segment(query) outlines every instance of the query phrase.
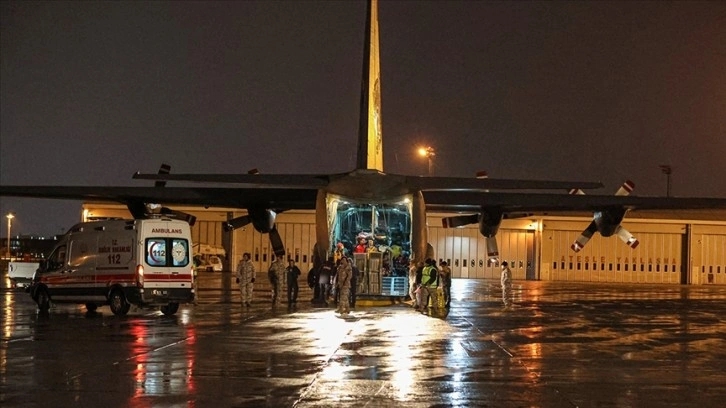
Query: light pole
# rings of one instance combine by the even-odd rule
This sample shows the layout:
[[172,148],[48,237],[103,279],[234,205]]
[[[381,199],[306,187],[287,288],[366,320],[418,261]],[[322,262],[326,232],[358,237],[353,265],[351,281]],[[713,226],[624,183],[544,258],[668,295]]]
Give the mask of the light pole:
[[672,167],[669,165],[660,165],[661,171],[666,175],[667,179],[666,197],[670,197],[671,191],[671,181]]
[[7,221],[7,255],[8,259],[11,259],[11,250],[10,243],[11,229],[12,219],[14,218],[14,214],[10,212],[6,215]]
[[433,176],[433,157],[435,157],[436,153],[434,148],[430,146],[426,146],[428,147],[420,147],[418,150],[419,155],[423,156],[421,157],[426,157],[428,161],[428,174],[429,176]]

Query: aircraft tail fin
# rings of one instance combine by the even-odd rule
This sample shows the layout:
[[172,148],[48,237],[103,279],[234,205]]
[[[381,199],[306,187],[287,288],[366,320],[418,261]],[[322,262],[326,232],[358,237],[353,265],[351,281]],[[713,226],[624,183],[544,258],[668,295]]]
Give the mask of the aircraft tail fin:
[[378,0],[369,0],[365,33],[365,38],[362,82],[360,119],[356,168],[361,169],[369,169],[383,171],[383,163],[381,115],[380,70],[379,47],[378,14]]

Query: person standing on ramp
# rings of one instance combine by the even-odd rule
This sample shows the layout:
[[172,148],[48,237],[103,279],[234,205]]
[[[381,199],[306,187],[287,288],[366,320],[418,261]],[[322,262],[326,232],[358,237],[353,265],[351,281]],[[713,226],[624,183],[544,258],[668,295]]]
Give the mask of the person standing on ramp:
[[512,275],[511,271],[508,266],[508,264],[505,260],[501,265],[502,269],[501,275],[502,297],[503,302],[505,307],[507,308],[512,306]]
[[253,284],[255,281],[255,270],[254,265],[251,261],[251,257],[250,253],[244,253],[237,267],[236,274],[236,280],[239,286],[240,294],[243,307],[244,306],[250,307],[253,295]]
[[301,274],[300,270],[295,264],[295,260],[289,257],[288,263],[288,267],[286,268],[287,286],[287,299],[289,308],[295,306],[297,300],[299,289],[298,282],[298,278]]
[[349,298],[352,275],[352,268],[349,259],[345,257],[340,259],[340,264],[337,269],[336,278],[336,282],[340,296],[337,311],[342,315],[348,315],[350,312],[350,307]]

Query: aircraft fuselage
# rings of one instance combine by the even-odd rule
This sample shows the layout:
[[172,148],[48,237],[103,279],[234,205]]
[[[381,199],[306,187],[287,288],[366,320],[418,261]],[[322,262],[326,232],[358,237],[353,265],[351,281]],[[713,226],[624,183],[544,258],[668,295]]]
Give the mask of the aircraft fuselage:
[[411,193],[410,189],[406,184],[406,177],[398,175],[389,175],[376,170],[364,169],[358,169],[345,174],[332,176],[328,184],[325,188],[325,192],[347,197],[356,200],[368,200],[383,201],[394,200],[404,195]]
[[343,244],[347,251],[351,254],[361,238],[367,240],[372,239],[381,248],[401,247],[407,259],[423,260],[427,256],[431,256],[428,246],[427,240],[425,203],[421,191],[412,191],[407,185],[403,176],[390,175],[374,170],[358,170],[332,178],[326,189],[319,190],[316,202],[316,256],[320,262],[327,258],[339,243]]

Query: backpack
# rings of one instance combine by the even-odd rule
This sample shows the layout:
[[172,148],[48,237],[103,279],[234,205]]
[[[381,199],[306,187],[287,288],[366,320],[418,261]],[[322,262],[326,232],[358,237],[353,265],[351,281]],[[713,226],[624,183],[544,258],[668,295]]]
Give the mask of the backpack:
[[315,287],[318,283],[318,277],[315,268],[311,268],[308,274],[307,279],[308,285],[311,289]]

